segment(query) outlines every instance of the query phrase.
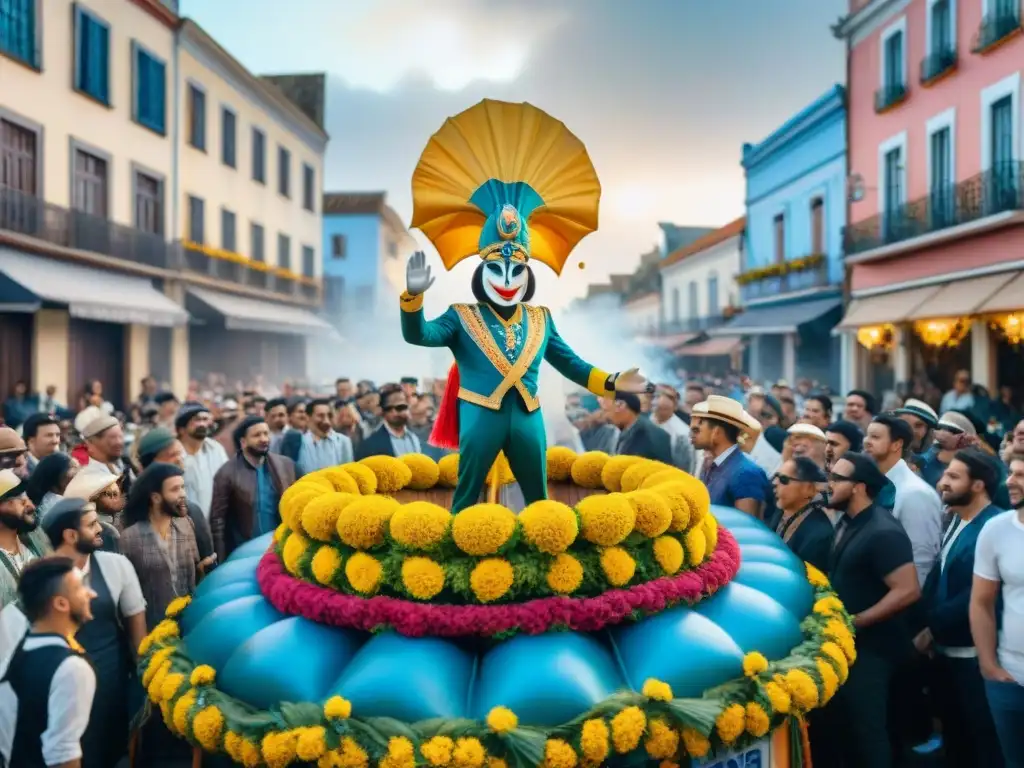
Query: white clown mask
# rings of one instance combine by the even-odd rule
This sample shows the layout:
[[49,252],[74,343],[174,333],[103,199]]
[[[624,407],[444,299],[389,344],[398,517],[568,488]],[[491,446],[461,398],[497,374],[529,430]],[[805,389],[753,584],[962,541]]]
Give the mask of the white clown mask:
[[488,299],[496,306],[512,307],[521,302],[526,293],[529,280],[529,271],[526,264],[508,259],[485,261],[482,273],[483,290]]

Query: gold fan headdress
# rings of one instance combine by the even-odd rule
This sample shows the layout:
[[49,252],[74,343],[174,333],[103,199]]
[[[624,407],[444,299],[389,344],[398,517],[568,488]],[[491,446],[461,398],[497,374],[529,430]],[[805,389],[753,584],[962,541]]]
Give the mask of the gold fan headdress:
[[486,100],[448,120],[428,143],[413,174],[412,187],[414,208],[412,226],[420,229],[435,245],[447,270],[475,253],[483,258],[525,261],[532,257],[560,273],[572,249],[588,234],[597,230],[600,184],[584,144],[562,124],[533,105]]

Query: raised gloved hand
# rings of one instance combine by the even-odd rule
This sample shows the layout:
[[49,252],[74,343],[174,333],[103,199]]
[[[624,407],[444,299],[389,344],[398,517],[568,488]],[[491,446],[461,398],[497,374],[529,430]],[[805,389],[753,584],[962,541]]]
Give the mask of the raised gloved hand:
[[617,392],[626,392],[636,394],[653,393],[655,389],[654,385],[638,372],[637,367],[617,374],[614,378],[614,387]]
[[417,251],[408,258],[406,275],[407,291],[408,295],[417,296],[423,294],[435,281],[431,276],[431,268],[426,265],[426,255],[421,251]]

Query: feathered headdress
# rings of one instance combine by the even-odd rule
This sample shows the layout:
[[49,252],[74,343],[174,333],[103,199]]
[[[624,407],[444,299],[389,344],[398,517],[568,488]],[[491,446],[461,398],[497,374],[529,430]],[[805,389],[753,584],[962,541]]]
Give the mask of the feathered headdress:
[[428,143],[412,176],[413,210],[412,226],[420,229],[435,245],[447,270],[475,253],[485,260],[500,259],[525,262],[532,257],[560,273],[572,249],[588,234],[597,230],[600,184],[584,144],[561,123],[533,105],[486,100],[448,120]]

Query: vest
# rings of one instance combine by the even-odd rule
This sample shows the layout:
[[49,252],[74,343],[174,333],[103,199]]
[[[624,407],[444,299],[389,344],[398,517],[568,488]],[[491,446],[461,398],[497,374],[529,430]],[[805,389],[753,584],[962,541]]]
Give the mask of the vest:
[[47,768],[42,751],[42,736],[48,728],[48,716],[49,696],[53,677],[62,663],[74,653],[65,644],[45,646],[28,651],[24,650],[24,640],[21,645],[14,653],[3,681],[11,685],[18,702],[17,719],[10,763],[10,768]]

